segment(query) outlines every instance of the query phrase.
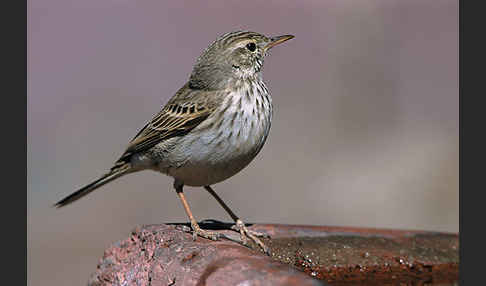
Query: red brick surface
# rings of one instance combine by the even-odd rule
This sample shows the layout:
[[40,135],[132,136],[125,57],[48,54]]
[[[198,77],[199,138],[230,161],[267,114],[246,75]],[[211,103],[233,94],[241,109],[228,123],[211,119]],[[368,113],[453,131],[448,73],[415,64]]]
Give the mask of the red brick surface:
[[[453,285],[458,279],[459,253],[459,242],[457,234],[416,231],[385,230],[360,228],[283,225],[254,225],[249,228],[268,234],[272,237],[264,240],[272,252],[270,257],[263,254],[253,245],[254,250],[226,239],[215,241],[199,238],[193,242],[191,234],[183,231],[181,225],[151,225],[135,229],[128,239],[117,243],[105,251],[96,271],[90,279],[89,285],[324,285],[325,281],[331,285]],[[225,228],[229,225],[213,223],[200,225],[204,228]],[[229,230],[218,230],[224,234],[238,239],[238,234]]]
[[218,241],[212,241],[200,238],[193,242],[191,234],[178,230],[174,226],[162,225],[145,226],[134,230],[128,239],[117,243],[105,251],[96,271],[89,281],[89,285],[217,285],[323,285],[321,282],[290,266],[273,260],[269,257],[251,249],[225,239]]

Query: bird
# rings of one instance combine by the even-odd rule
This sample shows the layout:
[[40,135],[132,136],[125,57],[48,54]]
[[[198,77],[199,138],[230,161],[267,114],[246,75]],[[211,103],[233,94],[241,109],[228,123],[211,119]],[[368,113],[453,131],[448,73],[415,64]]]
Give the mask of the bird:
[[205,49],[197,59],[188,80],[153,118],[136,134],[120,157],[104,175],[54,204],[58,208],[68,205],[106,184],[125,175],[144,170],[153,170],[174,178],[173,186],[189,218],[194,239],[198,236],[214,240],[221,238],[221,234],[201,228],[192,213],[183,191],[184,186],[202,187],[212,195],[231,217],[236,222],[233,229],[239,232],[242,244],[247,245],[248,237],[268,253],[268,247],[258,238],[259,234],[248,229],[241,219],[224,203],[211,186],[232,177],[248,165],[261,150],[268,136],[271,125],[273,112],[272,98],[262,76],[262,70],[265,57],[270,49],[295,37],[291,35],[268,37],[260,33],[244,30],[238,30],[221,35]]

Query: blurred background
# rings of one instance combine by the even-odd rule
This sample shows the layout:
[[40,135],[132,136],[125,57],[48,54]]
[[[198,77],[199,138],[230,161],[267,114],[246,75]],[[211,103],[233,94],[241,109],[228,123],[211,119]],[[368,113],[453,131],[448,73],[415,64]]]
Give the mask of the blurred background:
[[[128,175],[107,185],[72,205],[58,210],[50,207],[55,202],[98,177],[120,156],[128,142],[186,81],[198,55],[219,35],[236,29],[248,29],[269,35],[294,34],[296,38],[274,49],[266,59],[263,75],[273,97],[274,117],[268,141],[256,159],[244,170],[230,179],[213,187],[245,222],[352,226],[458,232],[458,0],[293,1],[165,1],[91,0],[77,1],[55,0],[30,0],[28,7],[28,285],[85,285],[103,252],[112,243],[125,238],[138,225],[188,221],[183,209],[173,190],[171,178],[149,171]],[[186,188],[186,194],[197,219],[231,220],[203,188]]]

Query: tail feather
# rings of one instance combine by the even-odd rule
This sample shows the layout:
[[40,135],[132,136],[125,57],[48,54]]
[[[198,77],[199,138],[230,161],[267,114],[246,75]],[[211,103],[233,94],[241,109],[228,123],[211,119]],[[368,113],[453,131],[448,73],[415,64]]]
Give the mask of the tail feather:
[[96,189],[113,180],[128,173],[131,169],[130,165],[128,163],[113,167],[109,172],[93,182],[87,185],[68,196],[58,202],[54,204],[54,207],[60,208],[73,202],[85,196],[90,193]]

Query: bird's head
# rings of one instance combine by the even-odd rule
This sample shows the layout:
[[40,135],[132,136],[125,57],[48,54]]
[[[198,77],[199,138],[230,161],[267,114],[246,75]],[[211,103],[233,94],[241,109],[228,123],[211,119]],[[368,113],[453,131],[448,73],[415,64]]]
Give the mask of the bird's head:
[[189,83],[191,87],[205,89],[219,89],[223,88],[234,80],[238,80],[260,76],[260,72],[263,65],[264,58],[269,49],[294,37],[290,35],[279,36],[270,38],[258,33],[247,31],[237,31],[222,35],[207,48],[198,59],[191,74]]

